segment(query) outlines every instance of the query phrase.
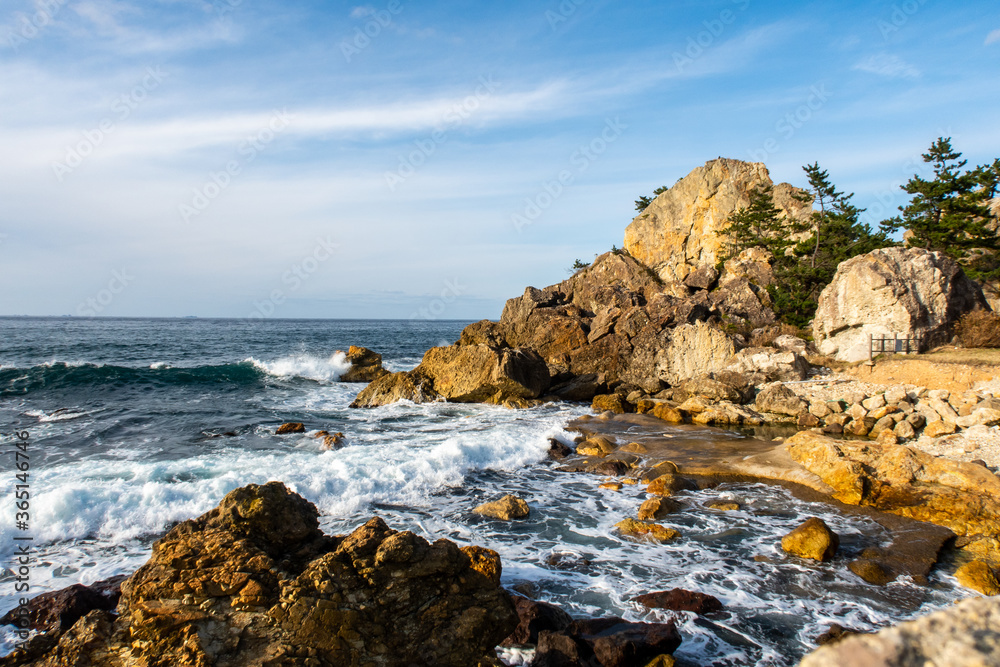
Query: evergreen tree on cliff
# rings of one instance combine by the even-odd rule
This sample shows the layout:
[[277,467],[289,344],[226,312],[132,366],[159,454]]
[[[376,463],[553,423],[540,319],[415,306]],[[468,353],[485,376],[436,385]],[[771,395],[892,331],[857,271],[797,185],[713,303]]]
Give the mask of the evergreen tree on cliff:
[[801,327],[805,326],[814,315],[820,293],[832,280],[840,264],[848,259],[892,244],[885,233],[875,231],[860,221],[860,215],[865,211],[851,204],[852,195],[838,191],[829,178],[828,172],[815,163],[803,167],[808,179],[814,205],[819,206],[811,215],[811,235],[794,246],[792,254],[794,261],[781,262],[776,268],[777,285],[769,289],[776,313],[782,321]]
[[721,230],[726,237],[723,254],[719,262],[724,262],[750,247],[758,247],[768,250],[777,258],[783,256],[785,252],[794,242],[789,239],[789,234],[803,231],[799,229],[788,229],[780,217],[780,210],[773,204],[772,186],[761,186],[749,192],[749,205],[734,212],[730,217],[726,227]]
[[[767,288],[779,320],[803,328],[814,315],[820,293],[832,280],[840,263],[850,258],[891,244],[885,233],[875,233],[859,220],[862,210],[851,204],[852,195],[837,191],[826,172],[815,163],[803,167],[809,180],[812,201],[820,208],[812,213],[809,223],[805,224],[779,217],[781,212],[774,206],[770,187],[761,188],[751,192],[749,206],[734,213],[723,231],[727,236],[723,262],[750,247],[760,247],[774,254],[773,270],[775,283]],[[797,242],[791,237],[811,231],[807,238]]]
[[657,196],[668,190],[668,186],[662,186],[656,189],[655,189],[652,197],[642,196],[637,200],[635,200],[635,207],[636,211],[641,212],[647,208]]
[[905,229],[909,231],[908,246],[943,252],[964,263],[969,274],[975,278],[984,279],[1000,277],[998,254],[1000,247],[996,220],[989,211],[989,202],[997,193],[1000,180],[1000,160],[969,170],[963,171],[967,161],[952,147],[950,138],[938,138],[923,156],[923,161],[933,166],[934,177],[931,181],[915,175],[901,188],[913,196],[909,204],[899,208],[903,214],[882,222],[883,229],[889,232]]

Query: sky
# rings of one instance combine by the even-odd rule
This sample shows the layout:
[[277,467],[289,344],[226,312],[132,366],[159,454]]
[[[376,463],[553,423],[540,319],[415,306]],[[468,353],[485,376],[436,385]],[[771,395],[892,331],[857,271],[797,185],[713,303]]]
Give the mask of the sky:
[[388,0],[365,4],[295,0],[1,0],[0,25],[0,315],[147,317],[497,319],[507,298],[566,279],[570,265],[621,245],[637,199],[719,156],[765,162],[774,180],[805,186],[802,166],[817,161],[876,223],[907,201],[899,186],[924,167],[920,156],[938,136],[948,136],[973,166],[1000,157],[1000,10],[995,1],[904,0],[872,2],[521,0],[490,2]]

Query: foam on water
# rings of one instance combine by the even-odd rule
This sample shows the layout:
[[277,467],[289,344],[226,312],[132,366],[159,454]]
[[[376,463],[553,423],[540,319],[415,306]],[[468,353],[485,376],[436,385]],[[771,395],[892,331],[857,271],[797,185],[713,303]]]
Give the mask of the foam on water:
[[28,416],[35,417],[41,423],[45,423],[72,420],[89,415],[92,412],[84,410],[76,410],[68,408],[61,408],[48,413],[41,410],[28,410],[23,413]]
[[[171,524],[207,512],[230,490],[251,482],[282,481],[319,506],[324,531],[342,535],[377,513],[395,529],[497,549],[503,559],[503,586],[559,605],[577,616],[621,616],[630,620],[677,620],[683,639],[678,656],[695,665],[793,665],[831,623],[868,631],[969,596],[949,575],[934,573],[928,588],[903,580],[880,588],[859,581],[845,566],[863,547],[889,544],[887,531],[867,518],[842,514],[831,505],[802,502],[780,487],[737,483],[678,495],[685,508],[659,522],[679,530],[682,537],[665,545],[624,541],[612,528],[622,517],[634,517],[644,497],[642,486],[627,486],[621,491],[599,490],[594,476],[560,472],[545,458],[548,437],[570,440],[562,426],[588,408],[564,404],[521,411],[478,405],[400,403],[368,411],[347,408],[360,386],[337,381],[349,367],[345,358],[328,353],[355,342],[385,353],[384,366],[392,371],[413,369],[429,345],[457,338],[462,326],[452,323],[265,322],[254,328],[239,322],[82,321],[6,322],[0,318],[4,340],[23,342],[0,371],[2,421],[32,432],[31,527],[39,558],[32,571],[31,595],[134,571],[147,559],[152,540]],[[841,535],[841,553],[832,563],[805,563],[783,554],[780,537],[809,516],[819,516]],[[714,594],[727,608],[711,617],[643,609],[630,600],[638,594],[677,587]],[[526,498],[532,510],[528,519],[510,523],[485,519],[471,509],[508,492]],[[345,433],[347,447],[327,453],[310,433],[277,437],[274,427],[285,421],[301,421],[310,429]],[[0,566],[9,566],[13,514],[0,512]],[[14,606],[10,569],[0,574],[0,612]],[[721,498],[740,502],[740,511],[721,512],[704,506]],[[512,649],[503,652],[509,664],[527,664],[531,652]],[[0,655],[12,649],[10,628],[0,629]],[[728,437],[720,432],[686,430],[683,437]],[[46,360],[79,356],[94,360],[69,364]],[[13,475],[0,484],[12,500]],[[9,428],[2,430],[0,442],[10,444]]]
[[300,354],[283,357],[269,362],[250,357],[245,360],[256,368],[270,375],[283,378],[297,377],[322,382],[335,382],[350,369],[351,365],[343,351],[337,351],[328,358],[324,358],[306,354]]

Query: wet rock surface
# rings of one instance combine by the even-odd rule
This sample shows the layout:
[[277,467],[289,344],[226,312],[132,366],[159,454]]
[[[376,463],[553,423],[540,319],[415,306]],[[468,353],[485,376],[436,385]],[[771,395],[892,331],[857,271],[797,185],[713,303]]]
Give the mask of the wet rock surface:
[[668,591],[654,592],[638,596],[632,599],[648,608],[666,609],[677,611],[688,611],[700,614],[706,614],[721,611],[723,607],[722,603],[713,596],[701,593],[676,588]]
[[474,560],[447,539],[430,543],[411,533],[392,530],[376,517],[346,536],[328,537],[319,530],[316,509],[304,499],[274,482],[244,487],[227,495],[217,508],[199,518],[179,524],[155,544],[150,560],[123,584],[117,617],[100,610],[90,611],[64,632],[55,630],[30,641],[27,648],[0,659],[0,665],[186,666],[237,665],[448,665],[468,667],[492,655],[492,649],[515,629],[519,619],[509,595],[499,587],[499,556],[484,549]]
[[346,359],[350,362],[351,366],[348,371],[341,376],[341,381],[345,382],[370,383],[389,372],[382,367],[382,356],[378,353],[363,347],[351,345],[346,355]]
[[663,623],[629,623],[618,617],[574,621],[565,631],[540,631],[533,667],[633,667],[637,665],[645,665],[663,655],[670,656],[681,643],[681,638],[673,622]]

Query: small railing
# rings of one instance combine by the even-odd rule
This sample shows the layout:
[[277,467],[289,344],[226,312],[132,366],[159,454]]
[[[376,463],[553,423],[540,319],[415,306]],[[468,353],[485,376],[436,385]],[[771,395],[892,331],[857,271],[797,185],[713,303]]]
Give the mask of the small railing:
[[920,336],[902,337],[899,334],[876,336],[869,334],[868,357],[869,363],[873,363],[874,356],[878,354],[884,354],[888,353],[893,354],[916,354],[920,352],[921,346],[921,340]]

